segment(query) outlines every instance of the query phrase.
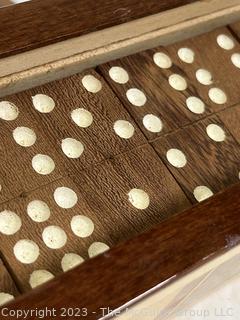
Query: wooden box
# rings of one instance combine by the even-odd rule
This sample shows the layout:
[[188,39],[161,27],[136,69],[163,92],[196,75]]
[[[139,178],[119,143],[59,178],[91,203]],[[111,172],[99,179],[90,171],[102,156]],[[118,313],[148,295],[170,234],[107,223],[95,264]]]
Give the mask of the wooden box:
[[[8,117],[1,114],[1,101],[10,101],[19,107],[20,114],[15,123],[6,124],[1,118],[0,166],[0,178],[3,183],[0,198],[0,230],[6,230],[6,225],[1,225],[1,213],[11,210],[19,213],[22,225],[21,232],[0,234],[0,290],[17,298],[2,306],[0,319],[5,319],[14,311],[12,318],[35,309],[29,319],[37,319],[43,309],[44,319],[79,319],[119,318],[124,319],[175,319],[177,314],[239,274],[240,244],[240,186],[239,182],[240,160],[240,97],[238,90],[240,75],[240,4],[238,0],[171,0],[167,1],[145,0],[94,1],[66,0],[34,0],[14,6],[0,0],[0,45],[0,117]],[[41,255],[36,264],[22,264],[14,260],[18,239],[40,239],[44,227],[59,225],[68,237],[67,247],[54,250],[43,249],[44,243],[39,244]],[[64,273],[59,272],[61,256],[81,249],[85,260],[90,244],[99,240],[112,248]],[[58,139],[79,136],[87,151],[80,161],[72,161],[74,154],[66,159],[56,148],[62,148]],[[85,236],[74,237],[68,219],[76,215],[90,215],[95,224],[95,235],[89,239]],[[34,127],[38,143],[29,152],[13,143],[11,131],[24,125]],[[28,167],[35,154],[51,154],[57,167],[51,175],[38,176]],[[61,185],[78,191],[78,205],[66,213],[67,206],[58,209],[52,196]],[[40,197],[48,203],[52,214],[50,218],[34,224],[27,214],[26,205]],[[77,107],[86,108],[95,116],[92,129],[77,131],[67,113]],[[33,113],[31,97],[40,93],[53,97],[56,111],[48,117],[45,111],[41,114]],[[54,270],[55,278],[31,291],[29,285],[29,277],[35,269]],[[134,123],[134,137],[128,140],[116,138],[112,129],[117,119]],[[189,164],[171,166],[165,155],[175,148],[183,149]],[[213,142],[204,136],[204,129],[212,125],[224,126],[225,134],[222,140],[218,137]],[[185,100],[198,95],[205,104],[205,110],[191,113],[186,109]],[[119,79],[113,83],[108,71],[116,66],[128,71],[131,80]],[[164,129],[151,129],[142,119],[146,114],[160,116]],[[126,193],[143,187],[151,204],[134,203],[134,195]],[[159,67],[152,57],[161,51],[172,58],[171,66]],[[171,73],[180,74],[189,80],[187,89],[170,82]],[[199,203],[205,196],[196,194],[196,188],[210,186],[214,196]],[[124,93],[139,87],[147,95],[139,100],[134,96],[132,100]],[[224,96],[211,99],[210,89],[226,89],[227,101],[219,102]],[[214,78],[195,78],[196,71],[210,69]],[[191,48],[195,55],[195,65],[184,50],[182,58],[178,50]],[[233,47],[229,43],[221,45],[220,34],[232,39]],[[94,77],[95,85],[85,92],[89,84],[85,77]]]

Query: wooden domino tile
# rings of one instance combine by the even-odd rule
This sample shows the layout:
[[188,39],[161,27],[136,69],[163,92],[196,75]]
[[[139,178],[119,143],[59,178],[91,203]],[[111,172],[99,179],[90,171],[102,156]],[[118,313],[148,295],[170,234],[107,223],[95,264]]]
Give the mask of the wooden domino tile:
[[[166,75],[154,64],[153,57],[154,51],[150,50],[114,61],[110,62],[99,67],[100,72],[102,72],[106,79],[129,112],[133,117],[149,140],[153,139],[163,134],[173,131],[194,121],[194,119],[199,119],[199,115],[195,115],[186,108],[186,100],[187,96],[195,95],[195,88],[192,86],[183,92],[178,92],[170,87],[167,76],[173,73],[172,68],[166,71]],[[127,72],[129,79],[126,83],[122,84],[112,80],[109,74],[114,67],[120,67]],[[174,66],[173,69],[175,69],[180,70]]]
[[[149,229],[149,225],[160,222],[175,213],[179,212],[189,206],[188,202],[183,192],[150,145],[144,145],[136,148],[126,153],[121,154],[95,166],[86,171],[83,177],[88,180],[89,190],[85,197],[91,197],[95,192],[100,195],[102,199],[106,199],[119,215],[123,217],[139,232],[144,231],[145,227]],[[147,193],[150,199],[150,205],[144,210],[139,210],[133,206],[129,205],[130,191],[135,188],[143,190]],[[79,186],[82,187],[82,175],[75,175],[74,179]],[[115,218],[113,221],[114,223],[112,231],[116,228]]]
[[[145,145],[112,158],[96,165],[81,172],[77,170],[70,177],[61,179],[27,194],[24,198],[18,198],[0,206],[0,212],[14,212],[21,220],[22,224],[16,233],[8,235],[0,233],[0,242],[5,244],[0,249],[5,258],[13,267],[18,283],[22,290],[30,290],[29,281],[31,273],[37,270],[46,270],[54,276],[61,272],[61,260],[65,254],[72,253],[80,255],[83,259],[87,259],[89,247],[95,242],[101,242],[111,247],[133,236],[150,228],[155,224],[188,207],[190,204],[183,192],[156,154],[150,145]],[[17,258],[21,251],[16,254],[16,244],[23,239],[33,241],[33,256],[38,249],[41,254],[32,258],[32,263],[23,263]],[[75,216],[84,216],[81,221],[73,221]],[[47,242],[43,236],[44,232],[50,232]],[[139,196],[131,193],[133,189],[140,193],[140,201]],[[47,230],[48,226],[55,226],[51,231]],[[58,188],[70,188],[61,192]],[[58,234],[54,236],[56,225]],[[23,250],[20,242],[19,250]],[[50,247],[56,245],[55,250]],[[39,204],[39,200],[45,204]]]
[[[207,105],[215,112],[225,108],[239,103],[240,99],[240,94],[238,89],[240,77],[240,70],[234,66],[231,60],[231,55],[235,52],[240,50],[240,44],[227,27],[223,27],[196,37],[168,46],[166,49],[174,64],[177,64],[180,69],[187,75],[189,82],[193,84],[198,94]],[[223,92],[218,92],[210,91],[214,88],[218,88]],[[186,48],[191,50],[189,52],[185,50]],[[221,94],[225,92],[225,97]],[[194,61],[191,63],[191,58]],[[226,102],[224,103],[225,98],[226,98]]]
[[161,138],[156,139],[152,144],[157,152],[179,183],[192,202],[202,201],[213,194],[225,189],[226,187],[239,181],[239,168],[240,147],[227,128],[218,117],[214,115],[198,122],[197,123]]
[[[34,113],[31,108],[28,108],[24,100],[20,100],[18,95],[2,98],[0,104],[4,105],[6,100],[14,104],[15,108],[11,105],[9,107],[16,111],[18,107],[18,112],[8,116],[13,120],[6,120],[0,119],[1,129],[0,152],[0,159],[1,163],[0,170],[0,183],[1,187],[0,198],[1,203],[19,196],[24,196],[24,193],[42,186],[62,177],[65,173],[64,165],[61,154],[57,152],[55,146],[50,141],[46,132],[46,127],[34,117]],[[6,102],[7,106],[9,106],[8,102]],[[16,115],[17,119],[13,119]],[[30,99],[29,104],[32,104]],[[43,165],[45,169],[43,170]]]
[[[69,178],[63,178],[37,190],[31,192],[23,198],[18,198],[2,205],[0,211],[3,212],[10,211],[16,214],[21,220],[21,224],[18,231],[13,234],[0,234],[0,241],[5,244],[0,250],[13,269],[18,282],[19,287],[24,291],[30,289],[29,281],[31,273],[37,270],[45,270],[54,276],[63,271],[61,267],[61,260],[65,254],[70,253],[78,254],[84,261],[88,256],[88,248],[93,241],[103,241],[112,246],[113,242],[109,236],[109,227],[100,218],[97,211],[94,211],[82,195],[77,185]],[[86,222],[87,230],[79,236],[75,235],[72,230],[71,225],[72,218],[79,215],[89,218]],[[30,249],[32,256],[24,258],[24,254],[19,253],[23,260],[19,259],[14,250],[15,245],[21,240],[33,241]],[[55,226],[46,233],[47,242],[44,242],[43,231],[50,226]],[[108,211],[104,202],[101,208],[106,215],[110,215],[113,211]],[[94,231],[92,235],[92,227],[94,224]],[[80,224],[85,224],[82,220]]]
[[[107,63],[98,68],[143,131],[150,141],[160,135],[165,134],[187,125],[227,107],[234,105],[240,101],[240,96],[238,88],[240,76],[239,70],[233,65],[230,58],[232,50],[223,49],[218,43],[222,45],[218,37],[224,35],[231,42],[235,50],[239,50],[240,46],[226,27],[209,33],[165,47],[159,47]],[[141,91],[134,92],[128,97],[131,88],[136,88]],[[155,116],[150,123],[149,115]],[[219,69],[219,65],[224,66]]]
[[[75,163],[83,169],[92,164],[103,160],[114,155],[130,149],[146,142],[144,136],[135,124],[131,117],[105,82],[95,71],[90,70],[81,74],[25,91],[8,98],[15,101],[20,105],[22,104],[29,109],[33,109],[31,96],[39,94],[44,94],[51,97],[55,103],[55,107],[51,112],[43,114],[35,110],[34,115],[36,119],[44,129],[48,138],[54,145],[60,154],[63,155],[65,166],[69,169],[74,168]],[[84,147],[81,157],[73,158],[78,156],[78,150],[73,154],[68,157],[64,155],[61,149],[61,141],[69,138],[74,139]],[[118,135],[119,131],[119,123],[115,132],[114,125],[118,120],[123,120],[126,127],[125,138]]]
[[[1,99],[1,104],[8,103],[14,114],[10,115],[11,120],[4,119],[4,115],[0,120],[2,131],[2,138],[0,142],[0,158],[2,164],[0,168],[0,184],[2,190],[0,194],[0,203],[6,201],[36,188],[41,185],[45,185],[64,176],[76,166],[81,169],[111,156],[145,143],[145,138],[131,117],[101,78],[93,70],[84,74],[98,84],[99,88],[92,88],[100,92],[88,92],[81,82],[85,75],[76,75],[66,79],[29,90]],[[46,95],[50,99],[49,104],[56,104],[50,107],[50,111],[40,111],[34,108],[32,97],[44,98],[38,95]],[[37,172],[33,168],[32,162],[35,156],[40,167],[42,162],[50,166],[45,174]],[[37,99],[35,104],[42,104]],[[22,139],[29,139],[25,143]],[[15,104],[12,107],[9,103]]]

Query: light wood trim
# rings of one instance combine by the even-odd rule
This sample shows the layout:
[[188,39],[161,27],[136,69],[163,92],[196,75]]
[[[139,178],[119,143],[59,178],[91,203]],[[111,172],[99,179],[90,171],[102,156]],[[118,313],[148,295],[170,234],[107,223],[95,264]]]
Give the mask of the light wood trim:
[[134,21],[79,37],[64,41],[58,43],[0,60],[0,96],[2,96],[23,90],[27,88],[68,76],[72,74],[97,65],[104,62],[156,46],[161,44],[164,45],[202,33],[209,31],[217,27],[240,20],[240,7],[239,0],[210,0],[208,1],[201,1]]

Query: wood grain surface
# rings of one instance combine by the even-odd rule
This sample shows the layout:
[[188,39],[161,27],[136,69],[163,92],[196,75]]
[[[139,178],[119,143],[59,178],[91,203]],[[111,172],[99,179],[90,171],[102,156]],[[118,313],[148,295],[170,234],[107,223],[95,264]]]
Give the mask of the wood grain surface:
[[228,129],[238,142],[239,144],[240,142],[240,105],[238,105],[232,108],[228,109],[227,109],[223,111],[218,114],[222,121]]
[[[238,88],[240,76],[239,70],[233,65],[230,58],[232,53],[240,49],[240,44],[236,41],[234,50],[225,50],[218,46],[216,39],[218,35],[223,34],[233,38],[227,28],[221,28],[214,31],[165,47],[160,47],[133,55],[101,65],[99,69],[111,87],[133,117],[149,140],[153,139],[163,134],[167,133],[194,122],[208,115],[212,112],[216,112],[227,107],[237,104],[240,100],[240,96]],[[153,114],[159,117],[163,123],[163,130],[159,133],[151,133],[145,129],[142,122],[145,114]],[[141,107],[133,106],[128,100],[126,96],[126,91],[132,87],[137,88],[143,91],[147,97],[147,101],[145,105]],[[129,73],[130,81],[123,85],[112,81],[109,75],[109,69],[114,66],[121,66]],[[186,107],[186,99],[191,96],[196,96],[204,101],[206,108],[204,114],[194,114]],[[175,73],[180,74],[187,80],[188,88],[183,91],[177,91],[170,86],[168,82],[169,76]],[[227,103],[219,105],[214,103],[208,97],[209,88],[217,87],[223,90],[227,96]],[[162,52],[167,54],[171,59],[173,64],[171,68],[167,69],[161,69],[153,62],[153,55],[158,52]],[[203,85],[196,80],[196,71],[199,69],[205,69],[211,72],[213,79],[213,83],[209,86]],[[178,56],[178,50],[181,48],[188,48],[194,51],[194,62],[189,64],[180,60]]]
[[8,270],[4,264],[4,263],[0,258],[0,292],[2,292],[10,294],[16,297],[19,295],[19,291],[15,283]]
[[[186,76],[176,64],[170,69],[164,72],[157,66],[153,63],[153,54],[158,51],[167,52],[162,48],[142,52],[138,54],[133,55],[102,65],[98,67],[100,71],[113,89],[116,94],[137,123],[148,139],[151,140],[163,134],[170,132],[193,122],[202,117],[191,113],[186,107],[186,98],[191,95],[196,95],[196,91],[191,82],[188,89],[183,92],[178,92],[169,86],[168,79],[169,75],[175,72],[177,72]],[[163,130],[159,133],[153,133],[145,129],[143,125],[143,117],[148,114],[152,114],[159,117],[163,124]],[[128,100],[126,95],[127,89],[136,88],[142,91],[146,95],[147,101],[142,107],[138,107],[131,104]],[[111,67],[118,66],[123,68],[128,72],[130,80],[125,84],[119,84],[111,80],[108,73]],[[209,113],[210,109],[207,109],[207,113]]]
[[[11,236],[0,235],[0,242],[5,244],[0,249],[11,267],[17,279],[19,287],[24,291],[29,290],[29,276],[36,269],[47,269],[55,275],[61,273],[61,260],[65,253],[72,252],[80,254],[84,259],[88,258],[87,249],[93,241],[101,241],[112,247],[150,228],[154,225],[187,208],[190,204],[182,191],[149,144],[133,150],[96,165],[84,171],[77,170],[73,171],[71,176],[64,178],[32,192],[27,193],[25,197],[15,199],[0,206],[0,210],[12,210],[21,217],[23,225],[20,231]],[[37,243],[40,249],[40,255],[37,261],[29,265],[24,265],[16,259],[13,253],[13,248],[18,239],[29,239]],[[68,237],[68,242],[63,248],[56,250],[48,249],[42,239],[43,229],[50,225],[56,225],[61,227],[66,233]],[[93,234],[86,238],[78,238],[71,230],[70,223],[72,216],[81,214],[91,218],[95,226]],[[51,214],[50,219],[42,223],[33,222],[27,214],[27,206],[29,202],[36,199],[44,201],[50,206]],[[79,203],[71,209],[61,209],[54,200],[53,195],[55,189],[62,186],[69,187],[77,193]],[[145,210],[139,210],[133,207],[128,200],[128,192],[133,188],[140,188],[147,192],[150,198],[150,206]]]
[[[196,200],[193,195],[194,189],[198,186],[207,186],[214,193],[221,191],[230,185],[239,181],[239,167],[240,147],[231,134],[218,117],[214,115],[187,127],[179,130],[162,138],[156,139],[152,144],[153,146],[188,196],[191,201],[196,202]],[[177,168],[168,162],[166,156],[168,149],[179,149],[186,155],[187,163],[183,168]],[[224,130],[226,137],[223,142],[217,142],[212,140],[207,134],[206,129],[209,124],[214,124],[218,125]]]
[[[30,274],[35,270],[45,269],[56,275],[62,272],[61,265],[61,260],[65,253],[72,252],[81,255],[84,259],[88,258],[87,250],[91,243],[95,241],[104,241],[110,245],[115,244],[109,231],[109,225],[103,221],[104,217],[99,216],[102,210],[94,211],[83,195],[80,188],[69,178],[63,178],[45,187],[29,193],[23,198],[18,198],[1,206],[1,210],[9,210],[13,211],[21,217],[22,221],[22,227],[16,234],[9,236],[0,234],[1,243],[5,244],[1,247],[1,251],[4,257],[14,272],[18,285],[22,291],[30,290],[29,281]],[[13,250],[14,245],[20,239],[28,239],[34,241],[39,247],[40,251],[40,255],[36,262],[28,265],[20,263],[14,255]],[[45,227],[50,225],[55,225],[60,227],[66,232],[68,239],[67,243],[63,248],[55,250],[48,248],[42,240],[42,233]],[[78,214],[88,216],[93,220],[95,227],[94,233],[89,238],[80,238],[73,234],[70,225],[71,220],[73,216]],[[51,217],[46,221],[41,223],[33,222],[27,213],[27,204],[33,200],[41,200],[47,203],[51,211]],[[70,188],[75,191],[78,197],[78,202],[72,209],[63,209],[58,206],[54,199],[53,194],[56,188],[62,186]],[[103,213],[110,215],[115,216],[113,212],[108,207],[107,202],[102,205]],[[122,227],[127,230],[128,226],[122,222]],[[95,201],[101,203],[101,198],[99,201],[97,196]],[[123,231],[122,238],[126,235]]]
[[[106,203],[109,202],[109,207],[113,208],[116,213],[105,225],[111,226],[110,220],[114,221],[112,227],[111,238],[116,238],[115,243],[122,238],[120,231],[118,240],[117,225],[121,230],[121,225],[131,225],[134,230],[138,233],[143,231],[151,226],[188,207],[189,203],[184,194],[154,151],[150,145],[147,145],[138,147],[133,150],[115,157],[86,170],[84,174],[74,175],[74,181],[82,190],[86,190],[85,195],[89,201],[95,202],[95,208],[99,207],[96,202],[94,194],[98,195],[100,199],[105,199]],[[147,209],[140,211],[132,206],[128,200],[128,192],[134,188],[138,188],[144,190],[150,196],[150,204]],[[125,237],[128,238],[133,236],[128,229]],[[103,215],[104,210],[99,210],[98,215]],[[86,187],[82,188],[83,182],[87,183]],[[119,218],[119,222],[115,221]]]
[[9,305],[9,308],[16,309],[36,307],[40,308],[48,306],[56,308],[59,316],[62,306],[70,307],[87,308],[88,313],[87,320],[99,319],[102,315],[102,308],[109,307],[112,311],[142,294],[174,276],[181,277],[182,273],[210,260],[215,256],[239,244],[239,237],[235,236],[240,233],[239,215],[240,205],[240,183],[229,189],[198,205],[193,207],[155,227],[150,231],[114,248],[102,255],[93,259],[27,295],[21,297]]
[[[240,99],[238,88],[240,76],[239,70],[231,63],[231,55],[235,52],[240,50],[240,45],[239,43],[228,29],[227,26],[223,28],[219,28],[215,30],[196,37],[194,37],[188,40],[177,43],[167,47],[167,51],[174,61],[188,78],[190,83],[194,85],[198,94],[203,100],[212,110],[217,112],[222,109],[239,103]],[[219,88],[225,92],[227,96],[227,103],[219,105],[212,102],[209,98],[208,93],[210,88],[215,87]],[[177,53],[180,48],[189,48],[193,50],[195,54],[195,60],[193,64],[186,63],[180,60]],[[212,85],[203,85],[196,80],[196,71],[199,69],[207,69],[212,75]],[[217,37],[222,34],[229,36],[234,42],[234,48],[231,50],[223,50],[217,43]]]
[[[13,121],[7,121],[0,119],[1,129],[0,152],[0,159],[1,163],[0,170],[0,183],[2,187],[0,195],[0,204],[6,201],[23,195],[30,190],[35,189],[59,178],[64,175],[64,157],[56,151],[56,147],[50,140],[47,134],[46,129],[38,120],[35,116],[36,112],[33,107],[32,102],[31,95],[28,95],[28,104],[18,96],[5,97],[5,100],[8,100],[16,105],[19,109],[19,115],[17,119]],[[34,171],[32,164],[32,158],[38,154],[42,154],[50,156],[54,161],[56,166],[54,171],[48,175],[41,175]],[[22,147],[15,142],[13,136],[13,130],[22,126],[30,128],[35,132],[37,139],[34,145],[30,147]]]
[[103,29],[136,19],[144,17],[190,3],[196,0],[164,0],[160,1],[150,0],[146,1],[128,0],[114,0],[88,1],[74,0],[70,1],[66,0],[51,0],[45,1],[39,0],[36,0],[18,5],[2,8],[0,12],[0,58],[21,52],[30,50],[50,44]]
[[[53,147],[61,158],[57,161],[56,165],[65,165],[65,173],[75,167],[82,169],[92,164],[96,163],[114,155],[119,154],[136,146],[146,143],[145,138],[133,120],[105,82],[96,72],[90,70],[83,73],[28,90],[15,95],[4,98],[15,103],[20,106],[23,105],[25,110],[31,110],[32,115],[46,135],[46,141],[51,142]],[[69,159],[63,153],[61,149],[61,141],[66,138],[73,138],[83,143],[85,150],[79,159]],[[51,113],[45,114],[40,113],[33,108],[31,97],[40,93],[45,94],[53,98],[56,104],[55,108]],[[80,128],[71,120],[71,112],[78,108],[84,108],[91,112],[93,117],[93,124],[87,128]],[[127,120],[131,122],[135,128],[135,132],[132,138],[128,139],[123,139],[116,135],[113,128],[114,124],[118,120]],[[99,92],[95,93],[88,92],[82,85],[82,79],[86,74],[91,74],[98,78],[102,84],[102,88]]]

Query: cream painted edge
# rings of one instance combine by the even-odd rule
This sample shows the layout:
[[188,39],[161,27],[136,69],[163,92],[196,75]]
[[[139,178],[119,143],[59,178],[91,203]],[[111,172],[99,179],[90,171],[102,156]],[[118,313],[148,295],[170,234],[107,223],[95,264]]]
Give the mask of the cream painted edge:
[[[0,96],[4,96],[10,94],[51,81],[62,78],[113,59],[114,59],[156,46],[160,45],[164,45],[188,38],[214,29],[240,19],[240,7],[239,0],[229,0],[226,4],[225,0],[211,0],[198,2],[162,13],[128,23],[84,36],[69,40],[14,56],[0,60]],[[104,43],[98,47],[98,38],[104,39]],[[62,52],[67,52],[67,57],[61,56]],[[134,30],[130,33],[126,30]],[[85,46],[80,46],[85,43]],[[79,52],[81,47],[82,52]]]
[[[175,277],[173,277],[167,281],[146,292],[141,296],[135,298],[134,300],[130,301],[125,305],[114,311],[116,316],[114,316],[114,313],[100,319],[102,320],[111,317],[121,320],[133,320],[132,316],[134,313],[139,315],[140,314],[139,310],[143,309],[145,310],[156,304],[160,304],[161,301],[167,298],[171,299],[173,297],[188,284],[199,279],[199,284],[201,284],[203,278],[204,282],[212,272],[220,266],[240,254],[240,245],[238,245],[233,248],[219,256],[207,262],[193,271],[188,273],[184,276],[178,280],[173,281]],[[139,316],[138,316],[138,320],[145,320]],[[149,317],[148,320],[155,319],[150,317]],[[118,313],[121,309],[122,311],[120,314]],[[209,260],[212,257],[208,257]],[[131,310],[131,312],[128,311]]]

